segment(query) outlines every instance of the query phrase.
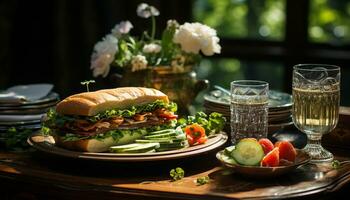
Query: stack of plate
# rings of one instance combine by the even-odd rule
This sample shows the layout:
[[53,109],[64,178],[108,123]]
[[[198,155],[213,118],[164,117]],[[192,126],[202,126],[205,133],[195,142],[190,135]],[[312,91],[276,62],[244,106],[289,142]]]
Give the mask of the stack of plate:
[[[48,110],[56,105],[59,100],[59,95],[56,93],[48,90],[45,95],[38,98],[28,98],[22,101],[0,101],[0,131],[5,131],[11,127],[19,128],[19,129],[23,128],[30,129],[39,129],[42,118]],[[22,93],[21,94],[24,98],[28,97]],[[43,90],[39,92],[43,95]]]
[[[286,126],[292,124],[292,98],[290,94],[274,91],[269,90],[269,95],[269,106],[268,104],[269,110],[268,117],[269,127],[281,127]],[[230,115],[230,96],[219,90],[213,90],[208,94],[204,95],[204,110],[206,113],[217,112],[221,113],[228,119],[226,123],[229,123]]]

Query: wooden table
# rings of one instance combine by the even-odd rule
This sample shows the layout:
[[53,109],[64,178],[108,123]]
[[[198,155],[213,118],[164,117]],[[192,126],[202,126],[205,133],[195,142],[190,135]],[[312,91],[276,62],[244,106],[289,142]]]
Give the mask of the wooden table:
[[[242,177],[222,167],[215,157],[216,150],[200,156],[164,162],[151,162],[134,164],[126,163],[101,162],[58,157],[39,152],[21,153],[0,152],[0,199],[137,199],[231,199],[244,198],[253,199],[298,198],[309,198],[332,199],[347,195],[350,188],[350,163],[343,164],[340,168],[334,169],[328,164],[318,165],[308,164],[287,175],[271,179],[254,179]],[[337,131],[327,136],[325,143],[340,161],[350,160],[349,146],[346,146],[348,141],[342,141],[341,145],[332,145],[331,141],[339,141],[339,137],[346,138],[350,133],[349,128],[350,116],[347,110],[343,110]],[[170,181],[169,170],[176,167],[182,167],[186,173],[184,179],[174,182]],[[195,179],[207,175],[211,178],[210,183],[200,186],[195,185]]]

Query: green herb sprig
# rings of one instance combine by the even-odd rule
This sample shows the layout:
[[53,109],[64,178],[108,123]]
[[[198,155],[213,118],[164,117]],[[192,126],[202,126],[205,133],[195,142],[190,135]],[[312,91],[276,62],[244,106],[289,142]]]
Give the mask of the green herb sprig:
[[210,182],[210,180],[209,176],[205,176],[203,177],[198,177],[196,181],[196,185],[198,186],[206,184]]
[[95,83],[95,80],[86,80],[79,83],[82,85],[86,85],[86,89],[88,93],[89,91],[89,84],[94,83]]
[[185,173],[185,172],[182,168],[178,167],[174,169],[171,169],[170,174],[171,178],[172,176],[173,181],[177,181],[182,179],[183,177],[184,179]]
[[333,160],[332,163],[332,168],[334,169],[338,169],[340,166],[340,162],[337,160]]

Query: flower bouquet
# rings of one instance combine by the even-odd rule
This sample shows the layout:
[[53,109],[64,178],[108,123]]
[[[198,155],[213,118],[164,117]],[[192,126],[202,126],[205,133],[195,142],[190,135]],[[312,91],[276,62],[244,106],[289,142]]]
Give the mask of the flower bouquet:
[[196,65],[200,60],[201,56],[200,52],[208,57],[216,53],[220,53],[221,49],[217,35],[215,30],[207,26],[200,23],[185,23],[180,26],[176,20],[169,20],[166,27],[163,32],[160,39],[155,39],[156,25],[156,21],[155,17],[159,15],[159,11],[154,7],[142,2],[137,8],[137,16],[144,18],[151,18],[152,22],[151,32],[145,30],[140,37],[130,36],[130,31],[133,27],[132,23],[128,21],[123,21],[118,24],[99,42],[94,47],[94,51],[91,58],[91,67],[94,77],[101,76],[106,77],[109,73],[111,67],[123,68],[133,72],[159,66],[165,66],[170,67],[175,71],[179,72],[184,71],[184,66],[191,65]]
[[[207,26],[200,23],[185,23],[181,25],[176,20],[168,20],[166,28],[162,32],[160,39],[155,38],[156,28],[156,17],[160,13],[155,7],[142,3],[137,8],[137,15],[143,18],[150,18],[152,22],[152,26],[150,31],[144,31],[140,37],[130,35],[130,32],[133,27],[132,23],[128,21],[123,21],[118,24],[99,42],[95,45],[91,60],[91,66],[94,78],[99,76],[106,77],[109,73],[111,78],[119,86],[141,86],[152,87],[162,91],[168,95],[170,99],[178,104],[180,109],[187,108],[199,92],[208,86],[208,81],[201,80],[197,80],[193,67],[199,63],[202,55],[210,56],[221,51],[218,38],[215,30]],[[120,73],[113,73],[110,72],[111,67]],[[183,113],[187,113],[185,109]]]

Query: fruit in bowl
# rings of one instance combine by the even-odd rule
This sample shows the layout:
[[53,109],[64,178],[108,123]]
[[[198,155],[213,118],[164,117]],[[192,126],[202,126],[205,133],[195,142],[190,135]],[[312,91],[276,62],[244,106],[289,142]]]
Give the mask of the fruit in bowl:
[[311,157],[305,152],[295,148],[289,141],[279,141],[274,144],[266,138],[258,140],[251,138],[246,138],[241,140],[234,146],[230,146],[221,151],[216,154],[217,159],[225,166],[232,169],[237,173],[252,178],[264,178],[275,177],[289,172],[309,162]]
[[274,144],[267,138],[263,138],[258,141],[257,139],[253,138],[243,138],[234,146],[227,147],[224,152],[222,159],[228,163],[233,164],[237,164],[245,166],[275,167],[282,166],[291,165],[295,162],[297,155],[297,151],[291,143],[287,141],[279,141]]

